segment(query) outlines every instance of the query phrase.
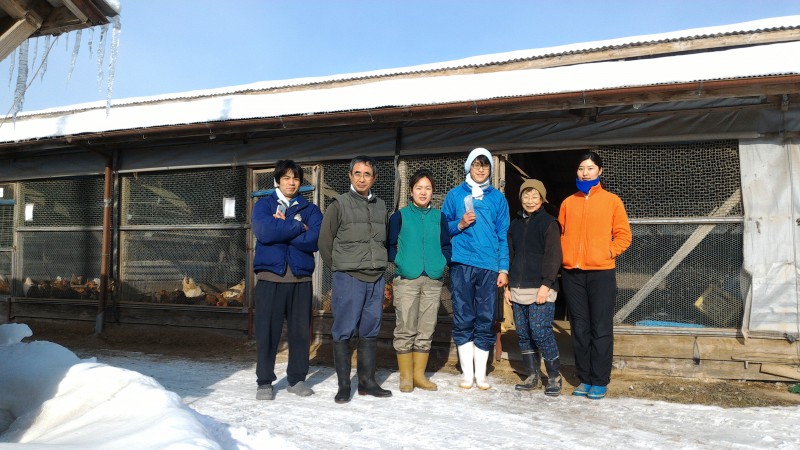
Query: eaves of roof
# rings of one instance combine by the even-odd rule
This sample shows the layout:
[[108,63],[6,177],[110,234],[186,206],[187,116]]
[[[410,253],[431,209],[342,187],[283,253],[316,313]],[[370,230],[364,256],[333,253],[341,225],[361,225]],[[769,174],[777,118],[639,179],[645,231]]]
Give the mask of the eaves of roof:
[[792,95],[795,103],[800,93],[800,74],[791,75],[682,83],[585,91],[455,102],[444,104],[393,107],[314,114],[173,125],[64,136],[21,143],[0,143],[0,150],[24,147],[44,147],[77,146],[100,149],[112,146],[146,141],[152,144],[162,140],[179,139],[260,132],[289,132],[296,130],[349,126],[392,127],[411,122],[561,110],[590,111],[610,106],[737,97],[771,97],[775,108],[789,103]]

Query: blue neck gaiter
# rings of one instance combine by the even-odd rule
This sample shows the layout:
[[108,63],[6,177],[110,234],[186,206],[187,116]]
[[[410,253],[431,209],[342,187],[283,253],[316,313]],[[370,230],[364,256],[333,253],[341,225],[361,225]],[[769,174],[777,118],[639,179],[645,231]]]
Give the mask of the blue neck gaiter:
[[576,185],[579,191],[583,192],[587,196],[590,190],[590,189],[600,183],[600,177],[596,178],[597,179],[587,181],[583,181],[576,177]]

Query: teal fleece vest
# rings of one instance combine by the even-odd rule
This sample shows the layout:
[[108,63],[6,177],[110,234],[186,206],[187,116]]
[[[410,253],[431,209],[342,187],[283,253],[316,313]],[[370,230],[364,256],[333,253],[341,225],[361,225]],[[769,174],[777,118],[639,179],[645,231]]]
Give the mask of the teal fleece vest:
[[441,211],[433,208],[423,209],[410,205],[401,209],[402,224],[398,236],[398,251],[395,259],[396,269],[396,274],[406,279],[416,279],[424,272],[430,279],[438,279],[442,278],[447,261],[442,253],[441,240]]

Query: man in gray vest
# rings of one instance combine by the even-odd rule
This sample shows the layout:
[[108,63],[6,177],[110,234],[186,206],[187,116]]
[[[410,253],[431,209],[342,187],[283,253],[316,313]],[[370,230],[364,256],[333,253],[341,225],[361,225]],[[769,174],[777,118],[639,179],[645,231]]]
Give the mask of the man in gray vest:
[[377,337],[381,323],[385,284],[384,272],[388,264],[386,241],[387,208],[384,201],[370,191],[378,176],[375,159],[367,156],[357,156],[351,160],[349,176],[351,186],[349,191],[336,197],[325,211],[318,243],[320,256],[332,272],[332,311],[334,318],[331,332],[334,343],[334,361],[339,387],[335,399],[335,403],[346,403],[350,401],[351,388],[350,383],[351,361],[350,340],[358,333],[357,358],[358,394],[379,397],[388,397],[392,395],[391,391],[382,389],[375,380]]

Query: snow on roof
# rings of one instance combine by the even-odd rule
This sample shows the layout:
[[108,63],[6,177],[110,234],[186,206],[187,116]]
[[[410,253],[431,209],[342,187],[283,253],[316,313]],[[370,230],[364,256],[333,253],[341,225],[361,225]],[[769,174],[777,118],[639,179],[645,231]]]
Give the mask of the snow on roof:
[[[731,25],[547,48],[480,56],[454,61],[395,69],[332,76],[265,82],[216,89],[116,100],[107,112],[104,101],[19,114],[14,125],[0,127],[0,142],[11,142],[108,131],[233,120],[319,114],[380,108],[428,105],[548,94],[738,78],[795,74],[800,73],[800,59],[788,56],[800,53],[800,41],[640,59],[596,62],[557,67],[507,70],[494,72],[399,78],[390,76],[498,64],[506,62],[623,46],[772,30],[800,28],[800,16],[790,16]],[[318,89],[315,85],[374,77],[369,83],[335,83]],[[311,86],[307,89],[288,90],[277,88]]]

